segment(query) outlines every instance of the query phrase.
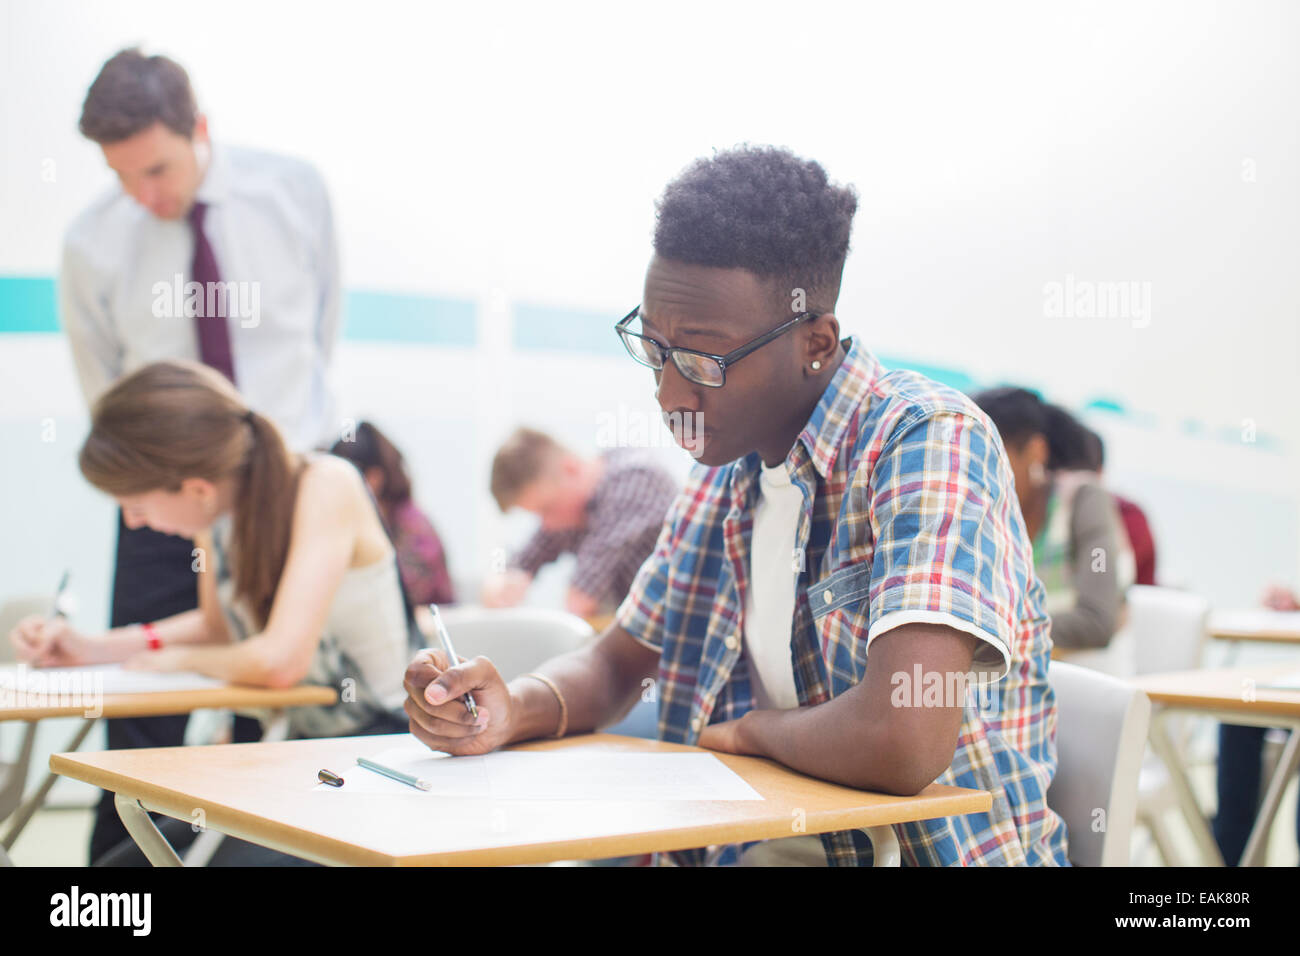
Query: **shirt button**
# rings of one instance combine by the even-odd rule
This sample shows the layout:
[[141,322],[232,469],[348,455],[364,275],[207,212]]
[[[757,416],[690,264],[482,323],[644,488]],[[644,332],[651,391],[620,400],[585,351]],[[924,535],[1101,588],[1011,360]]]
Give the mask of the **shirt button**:
[[730,635],[725,639],[724,643],[727,649],[733,651],[737,649],[739,643],[737,639],[734,635]]
[[833,592],[829,589],[824,590],[822,597],[825,604],[829,604],[832,603],[833,597]]
[[692,730],[698,734],[703,726],[703,722],[702,718],[698,716],[692,719],[691,724]]

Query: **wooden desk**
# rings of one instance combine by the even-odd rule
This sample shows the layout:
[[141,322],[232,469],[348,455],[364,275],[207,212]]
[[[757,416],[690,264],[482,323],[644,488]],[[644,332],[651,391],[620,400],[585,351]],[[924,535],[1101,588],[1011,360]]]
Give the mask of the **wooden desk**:
[[1152,700],[1153,712],[1149,734],[1152,747],[1167,766],[1183,813],[1207,862],[1222,867],[1223,860],[1209,826],[1193,794],[1187,774],[1165,725],[1170,714],[1189,712],[1213,717],[1225,723],[1290,729],[1290,736],[1268,786],[1243,856],[1242,866],[1262,865],[1267,837],[1285,788],[1300,762],[1300,691],[1267,689],[1262,685],[1300,669],[1300,662],[1273,666],[1198,670],[1143,676],[1132,681]]
[[100,717],[112,718],[186,714],[201,709],[257,710],[262,709],[277,711],[296,706],[327,706],[336,702],[337,694],[332,688],[305,685],[279,690],[226,684],[220,687],[145,693],[107,694],[102,697],[102,709],[96,701],[97,714],[87,714],[88,707],[77,704],[52,704],[48,706],[0,706],[0,721],[9,720],[35,721],[55,717],[83,717],[92,721]]
[[1300,645],[1300,611],[1286,612],[1263,609],[1243,609],[1214,612],[1210,615],[1207,628],[1211,638],[1228,641],[1252,641]]
[[[878,865],[899,865],[899,849],[890,824],[987,811],[993,806],[991,793],[933,784],[914,798],[863,792],[804,776],[763,758],[716,754],[766,799],[759,801],[700,801],[472,800],[413,793],[409,796],[312,792],[319,768],[344,772],[360,757],[412,740],[407,734],[390,736],[53,755],[52,770],[115,792],[118,808],[134,838],[155,865],[180,865],[145,810],[189,820],[196,808],[203,808],[207,826],[245,840],[325,864],[406,866],[535,864],[559,860],[604,858],[798,835],[793,825],[802,810],[805,834],[860,828],[872,838]],[[579,749],[611,752],[702,752],[697,748],[605,733],[526,743],[513,749],[537,751]]]
[[[301,706],[328,706],[338,701],[335,690],[329,687],[306,685],[285,689],[271,689],[232,685],[212,688],[104,695],[91,703],[51,703],[45,706],[0,706],[0,720],[22,720],[32,725],[23,746],[24,754],[29,753],[36,723],[42,719],[56,717],[80,717],[85,721],[68,745],[70,752],[78,749],[99,718],[138,717],[187,714],[199,709],[270,710],[273,716],[264,729],[264,740],[283,739],[287,732],[287,719],[282,712],[287,708]],[[55,780],[55,772],[49,771],[38,790],[13,812],[8,829],[0,843],[0,866],[9,862],[7,853],[34,814],[43,804]],[[215,850],[216,840],[195,844],[194,857]]]

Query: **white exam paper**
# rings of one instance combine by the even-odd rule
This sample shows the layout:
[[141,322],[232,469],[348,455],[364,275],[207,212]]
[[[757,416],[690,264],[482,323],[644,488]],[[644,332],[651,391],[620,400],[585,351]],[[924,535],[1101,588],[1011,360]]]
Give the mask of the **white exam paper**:
[[434,789],[422,791],[355,765],[340,774],[346,779],[342,789],[319,784],[316,791],[446,796],[488,799],[638,801],[693,800],[764,800],[753,788],[712,754],[659,754],[498,751],[478,757],[456,757],[435,753],[418,744],[393,748],[367,758],[429,782]]
[[1300,671],[1295,671],[1278,677],[1271,680],[1266,684],[1260,685],[1260,689],[1300,690]]
[[191,690],[225,686],[226,682],[192,672],[159,672],[128,670],[117,664],[76,667],[37,668],[21,663],[13,665],[0,665],[0,687],[12,692],[30,695],[45,695],[101,693],[105,695]]

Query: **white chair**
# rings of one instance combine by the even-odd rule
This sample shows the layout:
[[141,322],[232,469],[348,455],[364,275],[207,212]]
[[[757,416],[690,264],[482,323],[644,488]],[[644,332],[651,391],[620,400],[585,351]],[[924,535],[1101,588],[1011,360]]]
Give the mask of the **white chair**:
[[[589,624],[576,616],[556,610],[530,608],[488,609],[480,607],[453,606],[439,610],[459,655],[466,658],[482,655],[490,658],[506,681],[534,669],[546,660],[589,643],[597,635]],[[629,712],[614,724],[601,728],[602,732],[657,739],[658,703],[642,699],[637,701]],[[428,646],[437,646],[431,638]]]
[[[1208,637],[1207,624],[1210,603],[1199,595],[1166,587],[1136,585],[1128,590],[1129,626],[1133,641],[1133,661],[1135,675],[1199,669]],[[1138,823],[1150,831],[1158,854],[1165,865],[1175,865],[1176,858],[1165,820],[1168,811],[1179,808],[1177,794],[1164,764],[1154,752],[1148,752],[1143,762],[1138,789]],[[1172,717],[1168,727],[1172,743],[1181,760],[1186,750],[1191,724],[1186,718]]]
[[1121,680],[1088,669],[1054,660],[1049,666],[1049,678],[1056,695],[1058,715],[1057,740],[1058,769],[1047,794],[1047,804],[1064,819],[1068,829],[1068,854],[1072,864],[1082,866],[1128,866],[1132,826],[1135,820],[1138,775],[1145,747],[1151,704],[1145,694]]
[[[21,805],[38,725],[35,720],[25,725],[17,759],[11,762],[0,760],[0,824],[4,823]],[[7,635],[21,619],[30,615],[49,613],[50,597],[33,595],[9,600],[0,606],[0,664],[12,663],[17,660],[15,650]],[[12,864],[6,851],[13,845],[21,829],[8,833],[0,843],[0,866]]]
[[[595,632],[588,623],[574,615],[553,609],[527,608],[488,609],[474,606],[453,606],[440,609],[440,614],[459,655],[467,659],[481,655],[489,658],[506,681],[534,669],[544,661],[587,644],[594,638]],[[430,646],[437,647],[436,642],[430,641]]]

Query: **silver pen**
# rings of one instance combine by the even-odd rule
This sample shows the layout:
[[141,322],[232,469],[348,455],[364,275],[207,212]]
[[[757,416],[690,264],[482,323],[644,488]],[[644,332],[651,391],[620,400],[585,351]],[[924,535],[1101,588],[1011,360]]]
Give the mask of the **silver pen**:
[[[456,666],[459,662],[459,658],[456,654],[449,635],[440,615],[437,604],[428,605],[433,619],[440,644],[450,666]],[[475,702],[471,694],[467,692],[462,698],[469,713],[477,720],[478,714]]]
[[71,571],[65,570],[61,578],[56,592],[48,619],[51,620],[66,617],[61,605],[67,586]]

